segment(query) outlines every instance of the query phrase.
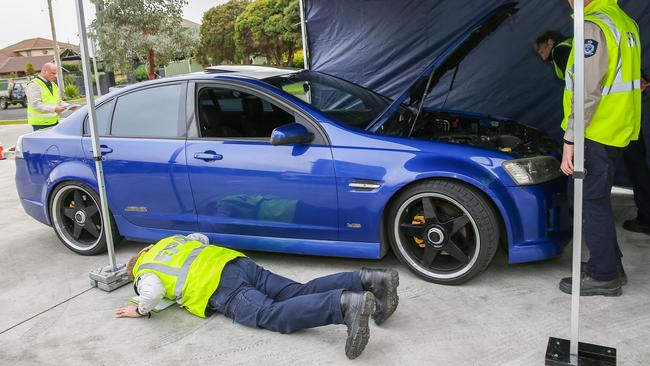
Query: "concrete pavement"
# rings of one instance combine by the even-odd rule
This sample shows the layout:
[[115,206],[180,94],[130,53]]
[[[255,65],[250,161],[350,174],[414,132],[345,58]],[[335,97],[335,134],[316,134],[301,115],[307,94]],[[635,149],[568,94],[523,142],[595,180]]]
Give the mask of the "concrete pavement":
[[[13,365],[197,365],[206,363],[232,365],[311,365],[336,364],[379,365],[543,365],[548,336],[569,337],[570,297],[557,289],[559,279],[570,274],[571,251],[567,250],[561,258],[543,262],[509,266],[502,251],[487,271],[467,284],[455,287],[434,285],[418,279],[391,255],[380,261],[369,261],[249,252],[252,258],[270,270],[301,281],[338,271],[352,271],[364,266],[395,267],[400,273],[400,305],[393,317],[380,327],[372,325],[370,341],[364,353],[352,362],[344,356],[345,326],[330,326],[284,335],[238,325],[221,315],[202,320],[175,306],[147,319],[114,319],[114,310],[128,303],[127,298],[133,291],[130,285],[109,293],[89,288],[88,271],[108,263],[105,255],[84,257],[69,251],[58,240],[52,229],[39,223],[24,213],[17,197],[14,180],[14,160],[0,161],[0,267],[2,271],[0,311],[0,364]],[[635,215],[630,195],[616,195],[614,199],[620,243],[625,255],[624,262],[630,281],[620,298],[582,298],[581,341],[617,347],[620,365],[637,365],[650,363],[650,349],[647,345],[650,338],[650,237],[620,230],[620,222]],[[122,242],[116,248],[118,261],[124,263],[142,247],[142,243]],[[0,141],[22,132],[15,126],[0,126]],[[18,126],[29,132],[29,126]]]

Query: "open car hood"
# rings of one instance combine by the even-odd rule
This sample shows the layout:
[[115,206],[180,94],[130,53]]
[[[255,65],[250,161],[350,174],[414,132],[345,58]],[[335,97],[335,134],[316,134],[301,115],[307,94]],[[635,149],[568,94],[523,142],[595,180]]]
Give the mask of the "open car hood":
[[[454,68],[486,37],[496,29],[509,17],[518,11],[517,2],[513,1],[508,1],[494,8],[485,14],[477,18],[467,30],[454,40],[448,48],[434,59],[405,91],[398,97],[380,114],[366,127],[366,129],[375,132],[399,109],[404,101],[410,98],[419,102],[424,95],[433,89],[443,75],[449,70]],[[429,84],[428,90],[424,89]],[[431,76],[431,83],[428,82]]]

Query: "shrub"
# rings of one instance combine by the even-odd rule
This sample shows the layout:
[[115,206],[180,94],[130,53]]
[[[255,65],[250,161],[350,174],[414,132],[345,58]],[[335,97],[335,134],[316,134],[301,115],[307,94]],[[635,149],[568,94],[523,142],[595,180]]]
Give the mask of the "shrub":
[[64,87],[64,94],[67,99],[72,99],[78,97],[80,93],[79,88],[73,83],[66,83]]
[[149,78],[149,71],[147,66],[143,64],[138,66],[135,70],[135,74],[136,80],[140,82],[141,81],[148,80]]
[[81,69],[80,65],[67,63],[62,63],[62,68],[68,71],[69,72],[76,72],[81,71]]
[[65,74],[63,78],[64,80],[64,84],[75,84],[76,76],[72,74]]
[[304,68],[304,56],[302,50],[302,49],[295,51],[293,57],[292,64],[291,66],[296,68],[300,68],[300,69]]

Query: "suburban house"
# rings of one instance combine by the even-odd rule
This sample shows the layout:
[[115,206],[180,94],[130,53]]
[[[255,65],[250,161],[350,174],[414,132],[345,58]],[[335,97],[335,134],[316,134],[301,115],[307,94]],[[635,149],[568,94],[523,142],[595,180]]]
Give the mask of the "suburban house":
[[[54,49],[52,40],[38,37],[24,40],[4,48],[0,50],[0,78],[6,78],[14,74],[19,77],[25,75],[25,69],[28,62],[33,65],[35,72],[39,72],[42,65],[46,63],[54,61]],[[80,51],[79,46],[58,41],[61,60],[67,63],[78,64],[80,59]]]

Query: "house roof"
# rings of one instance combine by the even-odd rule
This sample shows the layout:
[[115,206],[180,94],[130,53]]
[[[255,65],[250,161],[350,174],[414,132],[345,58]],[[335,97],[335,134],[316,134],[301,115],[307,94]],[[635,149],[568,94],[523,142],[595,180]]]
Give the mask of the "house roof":
[[[1,52],[10,56],[17,56],[17,53],[22,51],[42,49],[53,49],[53,42],[54,41],[39,37],[36,37],[38,38],[33,38],[24,40],[6,47],[0,50]],[[67,49],[65,48],[72,49],[77,51],[79,50],[79,46],[63,42],[57,42],[60,48]]]
[[26,64],[31,62],[34,67],[34,71],[40,71],[42,65],[48,62],[53,62],[53,55],[45,55],[43,56],[15,57],[10,57],[0,61],[0,74],[15,72],[24,72]]
[[181,21],[181,26],[184,28],[186,28],[194,31],[198,31],[200,27],[200,24],[194,22],[184,18]]

